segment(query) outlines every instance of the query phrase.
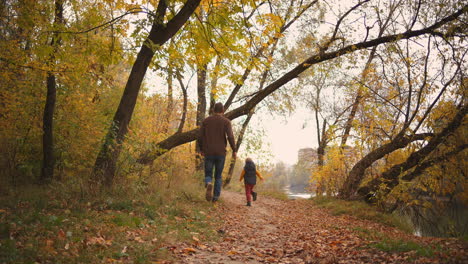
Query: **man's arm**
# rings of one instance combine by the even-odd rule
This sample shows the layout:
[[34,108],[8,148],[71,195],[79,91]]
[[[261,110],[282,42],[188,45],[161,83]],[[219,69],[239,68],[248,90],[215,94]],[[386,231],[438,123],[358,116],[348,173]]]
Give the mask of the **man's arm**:
[[198,141],[197,142],[199,150],[202,155],[204,154],[203,145],[203,138],[205,130],[205,127],[203,122],[202,121],[200,128],[198,137]]
[[237,152],[235,144],[235,141],[232,129],[232,126],[230,121],[227,122],[227,127],[226,132],[229,143],[233,152],[234,156],[236,156],[236,152]]

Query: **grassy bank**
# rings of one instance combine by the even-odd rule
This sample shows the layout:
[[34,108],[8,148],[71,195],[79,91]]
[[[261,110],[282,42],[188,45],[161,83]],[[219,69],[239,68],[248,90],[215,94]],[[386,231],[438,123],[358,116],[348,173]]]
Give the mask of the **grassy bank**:
[[218,236],[210,223],[218,221],[212,214],[213,204],[204,201],[201,187],[194,183],[187,183],[176,190],[169,188],[151,188],[147,186],[121,185],[127,187],[106,192],[92,193],[74,187],[56,184],[48,187],[32,186],[19,188],[0,198],[0,263],[87,263],[116,262],[147,263],[169,259],[172,245],[177,242],[199,240],[216,240]]
[[389,214],[379,211],[375,208],[361,201],[346,201],[331,197],[315,197],[311,199],[315,205],[320,206],[318,207],[329,209],[332,215],[339,215],[344,214],[351,215],[357,218],[376,222],[381,223],[385,225],[397,228],[407,233],[413,233],[413,229],[410,223],[406,221],[399,216],[395,214]]
[[[313,203],[319,207],[327,209],[333,215],[350,215],[360,219],[368,220],[374,222],[380,223],[387,226],[396,228],[409,235],[413,234],[413,229],[410,223],[400,216],[396,214],[389,214],[378,211],[378,209],[360,201],[346,201],[335,198],[327,197],[315,197],[311,199]],[[365,227],[360,227],[350,226],[348,228],[362,238],[368,241],[367,247],[376,249],[385,252],[401,253],[402,252],[413,252],[415,256],[422,257],[432,257],[435,255],[444,255],[446,250],[439,246],[435,246],[432,244],[422,243],[411,236],[405,236],[389,233],[385,233]]]

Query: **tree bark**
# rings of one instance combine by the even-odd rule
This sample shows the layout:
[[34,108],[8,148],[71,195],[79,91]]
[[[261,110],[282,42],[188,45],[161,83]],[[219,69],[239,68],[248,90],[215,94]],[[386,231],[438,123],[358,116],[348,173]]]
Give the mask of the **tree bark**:
[[[56,77],[52,71],[47,71],[47,86],[46,101],[43,114],[43,158],[40,179],[40,183],[46,183],[50,181],[54,178],[54,170],[55,164],[53,130],[53,117],[55,109],[56,99]],[[64,24],[63,11],[63,0],[56,0],[55,3],[54,26],[56,27]],[[52,39],[49,45],[53,48],[53,52],[50,57],[49,65],[52,67],[55,63],[55,54],[56,53],[61,41],[58,33],[53,33]]]
[[181,74],[178,72],[176,72],[176,76],[179,82],[179,84],[181,88],[183,96],[183,101],[182,114],[178,129],[177,130],[176,134],[181,133],[182,133],[185,124],[187,112],[188,100],[187,87],[184,85]]
[[204,65],[200,65],[197,70],[197,91],[198,101],[197,106],[196,125],[197,127],[201,125],[202,121],[205,119],[206,113],[207,102],[206,99],[206,77],[207,73],[206,69],[207,65],[206,64]]
[[168,89],[166,112],[165,114],[166,118],[164,126],[164,130],[166,133],[169,132],[170,126],[170,122],[171,114],[173,110],[173,106],[174,102],[173,97],[173,68],[170,64],[168,67],[167,87]]
[[[321,169],[324,165],[325,149],[327,145],[326,130],[327,123],[326,118],[323,122],[322,131],[320,131],[319,125],[318,112],[318,108],[317,106],[316,112],[317,132],[317,136],[319,145],[317,149],[318,161],[318,165]],[[316,195],[318,196],[322,196],[325,190],[325,188],[323,180],[322,180],[318,182],[317,181],[316,191]]]
[[[375,193],[381,184],[385,184],[385,188],[381,190],[382,194],[386,195],[398,185],[400,181],[398,176],[404,172],[416,166],[429,155],[455,131],[461,124],[468,110],[468,106],[463,106],[457,113],[448,125],[439,133],[434,136],[424,147],[410,155],[408,159],[404,162],[393,166],[382,174],[380,178],[375,178],[366,185],[358,190],[359,195],[363,196],[367,202],[375,202],[373,193]],[[402,180],[411,181],[416,174],[409,174],[402,177]],[[427,164],[422,167],[427,166]]]
[[424,134],[418,134],[411,136],[406,136],[406,137],[402,135],[397,137],[388,143],[374,150],[369,153],[355,164],[351,170],[344,184],[339,192],[339,196],[344,199],[350,199],[355,197],[357,190],[363,179],[365,171],[376,161],[388,154],[405,147],[412,142],[419,140],[423,140],[432,134],[426,133]]
[[[225,114],[226,117],[231,120],[247,114],[257,105],[269,95],[277,90],[295,78],[313,65],[339,57],[343,55],[382,44],[415,37],[427,34],[439,34],[435,30],[455,20],[468,11],[468,6],[466,6],[447,17],[426,28],[414,31],[410,30],[403,33],[390,35],[346,46],[338,50],[320,54],[315,54],[304,61],[260,91],[243,105]],[[198,134],[198,128],[180,134],[174,135],[162,141],[155,144],[154,151],[147,151],[142,154],[137,161],[140,163],[147,164],[169,150],[175,147],[195,140]]]
[[[248,115],[242,126],[241,130],[239,133],[236,143],[236,148],[234,148],[238,151],[241,145],[246,131],[248,127],[250,121],[254,113],[253,109]],[[229,166],[228,175],[223,184],[224,188],[229,185],[230,182],[232,178],[237,158],[237,156],[232,155],[231,158],[230,164]]]
[[[197,74],[197,89],[198,101],[197,105],[196,124],[197,127],[200,127],[202,123],[206,116],[206,109],[207,105],[206,96],[206,83],[207,69],[206,71],[207,63],[202,65],[198,65]],[[203,156],[197,155],[195,162],[195,166],[198,171],[203,170]],[[199,144],[196,144],[196,152],[200,154],[200,148]]]
[[144,76],[157,48],[165,43],[176,34],[179,29],[183,26],[198,6],[201,0],[188,0],[181,9],[168,23],[164,24],[163,20],[167,10],[166,1],[161,0],[158,5],[155,20],[148,36],[141,48],[134,63],[121,100],[103,144],[96,160],[93,172],[93,179],[109,186],[113,183],[117,160],[119,156],[125,136],[128,131],[128,125],[130,122]]

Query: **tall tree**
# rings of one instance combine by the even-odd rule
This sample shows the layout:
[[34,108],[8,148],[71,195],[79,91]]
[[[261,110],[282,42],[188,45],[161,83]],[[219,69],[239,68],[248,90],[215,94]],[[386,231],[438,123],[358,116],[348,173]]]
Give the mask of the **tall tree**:
[[[391,34],[369,40],[364,36],[365,41],[357,41],[352,43],[340,45],[333,45],[339,38],[336,34],[332,34],[336,38],[331,38],[317,52],[313,54],[289,71],[285,73],[260,91],[256,93],[242,105],[226,113],[225,116],[232,120],[248,113],[268,96],[279,89],[283,86],[314,65],[340,57],[344,55],[383,44],[390,43],[427,35],[434,35],[438,36],[443,35],[447,36],[460,33],[461,27],[453,27],[448,31],[441,32],[440,30],[447,30],[445,26],[457,23],[460,17],[468,11],[468,6],[462,6],[461,8],[450,13],[444,17],[440,18],[432,24],[416,30],[407,30],[397,34]],[[168,150],[180,145],[195,140],[198,129],[193,130],[169,137],[155,144],[155,149],[163,149]],[[147,163],[164,153],[159,151],[145,152],[139,157],[138,161],[142,163]],[[351,12],[356,10],[360,5],[351,8]],[[338,28],[334,31],[340,32]],[[330,47],[334,49],[329,51]]]
[[43,183],[52,180],[54,176],[55,159],[54,154],[53,118],[56,102],[56,95],[57,87],[56,77],[53,71],[56,61],[55,54],[59,48],[61,40],[58,31],[60,27],[64,25],[64,19],[63,15],[64,11],[64,0],[56,0],[55,2],[54,23],[53,21],[54,32],[52,33],[52,37],[50,41],[50,45],[52,48],[49,61],[49,67],[51,68],[47,73],[47,80],[46,82],[47,86],[46,101],[43,114],[43,159],[40,180]]
[[93,172],[93,179],[111,186],[113,182],[117,161],[122,147],[121,145],[128,131],[128,127],[145,74],[157,48],[165,43],[176,34],[179,29],[183,26],[198,6],[201,0],[187,0],[178,13],[167,22],[164,22],[168,8],[166,0],[159,1],[153,23],[149,34],[142,45],[134,63],[122,97],[112,122],[101,149],[96,160]]
[[[451,136],[462,124],[468,112],[468,105],[461,106],[456,114],[449,123],[445,126],[443,130],[433,136],[424,147],[414,152],[404,162],[395,165],[383,172],[381,176],[372,180],[364,186],[358,189],[359,194],[363,196],[367,202],[376,202],[376,192],[380,189],[380,195],[386,195],[402,181],[410,182],[418,175],[417,171],[428,167],[436,163],[437,158],[424,162],[421,162],[427,157]],[[441,155],[442,159],[458,153],[466,149],[466,144],[464,144],[451,151]],[[415,167],[418,166],[416,172],[406,174],[400,179],[398,176]],[[386,187],[381,188],[381,184]]]
[[[390,123],[392,125],[382,130],[384,134],[388,135],[388,141],[368,153],[359,161],[354,165],[340,191],[340,196],[347,199],[357,197],[357,191],[365,175],[366,170],[378,160],[391,153],[397,150],[405,148],[413,142],[419,140],[427,140],[434,135],[431,133],[417,133],[422,128],[423,128],[427,117],[453,84],[456,77],[460,72],[460,66],[451,72],[442,64],[442,68],[437,71],[446,76],[451,76],[447,81],[439,83],[440,79],[432,76],[428,69],[431,62],[431,40],[429,37],[428,41],[426,54],[419,59],[419,63],[411,63],[409,58],[414,57],[410,53],[410,47],[407,42],[402,48],[397,44],[393,45],[396,49],[395,53],[399,54],[399,58],[400,64],[393,69],[397,73],[386,81],[396,90],[389,89],[385,90],[383,95],[374,89],[371,89],[383,104],[389,106],[382,111],[388,113],[393,112]],[[421,78],[414,78],[419,67],[420,72],[418,74]],[[387,72],[391,68],[389,63],[385,68]],[[404,74],[399,76],[401,69],[405,69]],[[431,95],[432,100],[422,99]],[[388,78],[385,74],[382,79],[386,80]],[[434,88],[430,88],[439,86],[440,89]],[[388,99],[385,95],[390,96]],[[390,58],[390,54],[386,54]]]

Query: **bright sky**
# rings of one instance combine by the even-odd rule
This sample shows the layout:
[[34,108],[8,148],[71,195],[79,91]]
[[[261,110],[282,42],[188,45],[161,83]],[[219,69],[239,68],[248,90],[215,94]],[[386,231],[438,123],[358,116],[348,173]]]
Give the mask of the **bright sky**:
[[[302,148],[315,148],[318,146],[316,136],[315,122],[312,111],[303,107],[297,107],[296,111],[290,116],[273,115],[261,113],[256,113],[249,124],[249,128],[254,130],[263,128],[265,132],[265,138],[262,138],[263,142],[263,147],[266,152],[270,152],[273,156],[270,160],[272,162],[282,161],[290,165],[294,165],[297,162],[298,150]],[[155,76],[153,72],[149,71],[145,77],[151,79],[147,83],[150,93],[155,92],[165,93],[165,85],[163,80],[159,77]],[[244,146],[239,154],[242,158],[249,156],[257,160],[256,153],[247,153],[242,151]],[[196,95],[196,90],[188,92],[190,97]],[[174,96],[180,96],[177,88]],[[240,124],[239,119],[235,119],[233,122]],[[195,85],[191,85],[188,89],[194,89]],[[189,99],[196,100],[194,97]],[[260,163],[267,162],[262,160]]]
[[269,143],[271,152],[274,156],[271,162],[282,161],[290,165],[297,163],[298,150],[302,148],[312,147],[316,148],[318,144],[317,144],[315,124],[311,111],[303,108],[298,108],[295,113],[288,117],[276,116],[257,116],[251,123],[252,127],[259,123],[265,130],[265,143]]

